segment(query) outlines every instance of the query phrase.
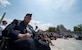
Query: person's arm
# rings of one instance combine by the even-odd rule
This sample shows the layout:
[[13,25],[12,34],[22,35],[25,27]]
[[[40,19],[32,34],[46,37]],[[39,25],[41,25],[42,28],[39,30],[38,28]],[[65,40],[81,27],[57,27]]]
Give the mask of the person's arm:
[[33,39],[39,40],[38,39],[38,35],[36,31],[35,31],[31,25],[28,25],[30,30],[32,31],[33,35]]
[[3,30],[1,23],[0,25],[0,31],[1,33],[4,29]]

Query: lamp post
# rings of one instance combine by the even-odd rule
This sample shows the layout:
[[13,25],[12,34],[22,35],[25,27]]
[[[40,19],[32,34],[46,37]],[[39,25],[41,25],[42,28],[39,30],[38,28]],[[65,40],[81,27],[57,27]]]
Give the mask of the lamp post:
[[6,12],[4,12],[3,15],[0,20],[0,25],[2,21],[6,14]]

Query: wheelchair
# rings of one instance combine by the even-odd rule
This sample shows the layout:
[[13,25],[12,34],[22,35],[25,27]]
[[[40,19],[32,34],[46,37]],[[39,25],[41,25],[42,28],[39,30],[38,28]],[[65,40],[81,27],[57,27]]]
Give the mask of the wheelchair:
[[3,35],[1,40],[0,38],[0,50],[17,50],[15,47],[14,48],[12,44],[10,44],[10,38],[9,37],[5,37]]

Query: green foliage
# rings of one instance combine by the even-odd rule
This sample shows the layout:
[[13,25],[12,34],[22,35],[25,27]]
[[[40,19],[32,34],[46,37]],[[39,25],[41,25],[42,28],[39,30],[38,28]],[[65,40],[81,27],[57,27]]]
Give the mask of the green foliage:
[[48,30],[45,31],[49,32],[56,32],[56,28],[54,27],[49,27]]
[[79,30],[82,31],[82,24],[81,24],[79,25],[78,26]]
[[79,30],[78,26],[74,26],[74,31],[79,31]]
[[74,26],[74,31],[82,31],[82,24],[77,25],[79,26]]

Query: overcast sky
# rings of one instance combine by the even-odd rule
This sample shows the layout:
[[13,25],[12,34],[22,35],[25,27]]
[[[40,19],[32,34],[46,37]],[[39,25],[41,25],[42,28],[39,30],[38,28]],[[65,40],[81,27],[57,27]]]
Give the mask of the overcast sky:
[[10,20],[8,21],[15,19],[19,19],[23,20],[23,16],[24,17],[26,13],[32,13],[33,14],[31,24],[32,25],[34,26],[36,22],[36,25],[38,25],[40,29],[45,30],[50,26],[52,26],[56,27],[58,25],[62,24],[68,29],[74,30],[73,29],[73,28],[75,25],[82,24],[82,0],[0,0],[0,15],[1,17],[3,13],[6,12],[7,12],[6,17],[5,15],[5,19]]

